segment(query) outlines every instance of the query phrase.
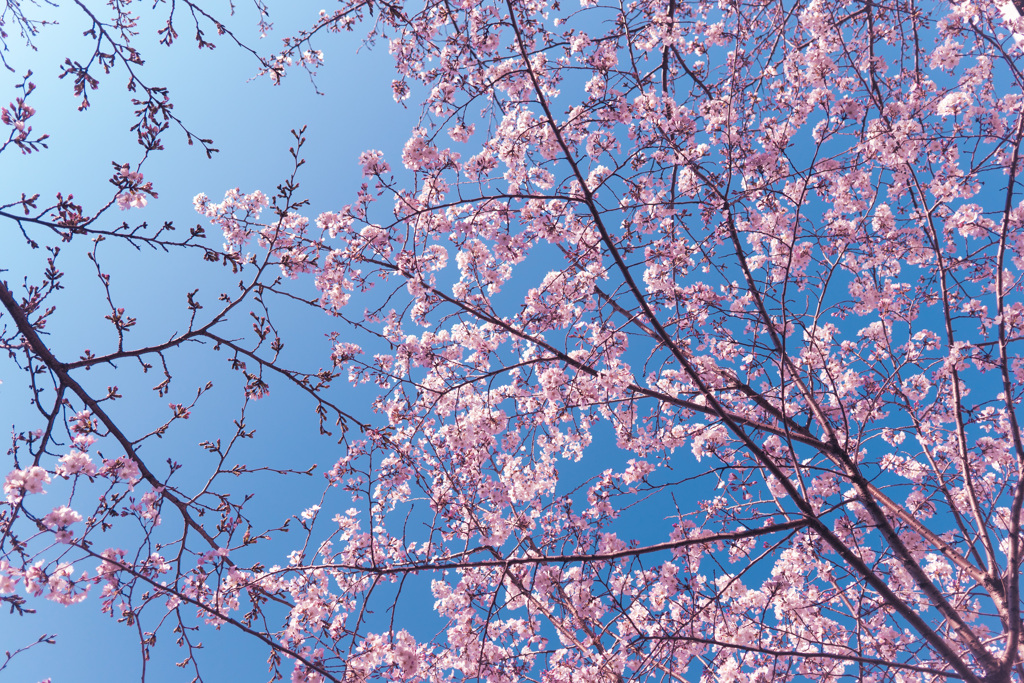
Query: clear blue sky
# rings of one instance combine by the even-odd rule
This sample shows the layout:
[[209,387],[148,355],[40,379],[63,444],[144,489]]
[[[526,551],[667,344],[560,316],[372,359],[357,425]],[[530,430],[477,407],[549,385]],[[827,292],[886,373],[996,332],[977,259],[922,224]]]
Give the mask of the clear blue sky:
[[[391,61],[384,42],[373,51],[359,50],[360,32],[331,37],[318,46],[327,58],[317,81],[321,96],[298,69],[276,88],[266,79],[251,80],[259,64],[220,36],[217,51],[197,53],[184,15],[180,15],[179,42],[169,49],[155,44],[159,22],[143,22],[137,45],[148,62],[141,72],[149,83],[169,87],[177,114],[199,135],[212,138],[221,151],[211,161],[174,129],[163,135],[167,150],[154,155],[142,169],[160,194],[144,211],[110,212],[104,221],[112,228],[124,220],[157,223],[172,219],[181,230],[206,221],[192,211],[192,198],[201,191],[217,202],[228,188],[271,193],[289,174],[290,129],[308,125],[300,194],[312,201],[305,211],[311,217],[351,202],[362,179],[356,159],[364,149],[383,149],[394,168],[417,114],[393,103]],[[14,98],[21,74],[32,68],[38,89],[29,102],[40,112],[32,122],[36,131],[50,133],[50,150],[34,156],[7,155],[0,160],[0,204],[39,191],[43,204],[57,192],[70,193],[88,208],[110,199],[111,161],[134,163],[141,154],[129,129],[132,110],[123,69],[105,77],[87,112],[76,112],[69,82],[56,79],[63,58],[88,59],[90,47],[80,34],[87,26],[73,2],[56,9],[39,9],[62,23],[44,29],[36,42],[38,53],[16,48],[8,57],[17,73],[0,72],[3,102]],[[32,602],[40,614],[21,617],[0,613],[0,651],[25,646],[44,633],[58,633],[57,645],[37,647],[15,659],[0,679],[22,682],[135,681],[141,673],[138,632],[98,613],[95,599],[69,609],[39,600]],[[175,379],[171,395],[161,399],[148,389],[160,379],[124,368],[93,370],[84,381],[96,391],[116,382],[131,400],[113,406],[125,426],[153,428],[169,401],[189,403],[197,386],[213,379],[216,389],[170,437],[145,443],[147,463],[175,459],[201,475],[210,458],[197,442],[229,437],[239,395],[239,377],[227,371],[224,355],[205,352],[173,355]],[[188,325],[184,294],[199,286],[199,299],[212,311],[216,293],[230,289],[237,276],[194,258],[133,251],[124,245],[108,244],[102,252],[117,302],[140,320],[130,339],[132,346],[158,342]],[[310,402],[276,381],[268,399],[253,406],[246,420],[258,438],[243,445],[232,461],[304,469],[315,462],[328,469],[338,455],[335,439],[318,437]],[[75,358],[86,348],[111,349],[111,335],[95,303],[102,294],[85,256],[90,245],[79,239],[66,247],[58,265],[68,273],[64,291],[52,301],[60,307],[47,330],[53,350],[63,359]],[[220,632],[206,628],[194,636],[205,644],[201,665],[206,682],[266,680],[266,647],[227,628]],[[286,331],[285,363],[311,370],[328,364],[331,319],[314,311],[299,313],[292,307],[278,307],[276,324]],[[266,524],[279,523],[317,501],[323,478],[278,480],[268,475],[244,480],[238,492],[254,491],[259,496],[251,506]],[[275,31],[260,41],[250,3],[243,1],[229,26],[262,53],[277,51],[282,37],[313,23],[322,5],[300,0],[272,4]],[[0,428],[37,429],[40,420],[28,408],[23,376],[4,358],[0,363]],[[0,276],[14,285],[25,276],[38,280],[47,254],[28,250],[10,222],[1,224]],[[167,627],[163,629],[145,678],[152,683],[191,680],[191,674],[172,665],[183,657]],[[623,462],[605,425],[585,463],[560,467],[563,483]],[[432,621],[413,611],[432,602],[421,575],[407,594],[419,591],[394,618],[399,627],[429,638]],[[234,557],[240,563],[284,564],[298,533]],[[664,541],[662,520],[649,518],[652,507],[639,506],[624,515],[621,529],[644,513],[635,533]],[[331,397],[365,416],[369,395],[338,384]],[[504,292],[531,286],[545,271],[543,259],[528,271]],[[851,317],[846,324],[853,330],[868,323]],[[52,483],[50,496],[56,501],[61,483]],[[150,17],[149,4],[141,3],[136,10]],[[672,477],[692,474],[682,464]],[[683,502],[692,489],[675,488]],[[103,12],[101,0],[85,3]],[[684,452],[679,463],[692,462]]]
[[[180,14],[179,41],[169,49],[156,44],[157,23],[144,21],[137,45],[147,62],[141,72],[149,83],[169,87],[176,113],[201,136],[213,138],[220,151],[211,161],[174,129],[164,134],[165,151],[151,156],[143,170],[161,196],[142,211],[107,213],[107,228],[126,219],[156,223],[172,219],[181,230],[205,221],[192,210],[192,198],[202,191],[218,202],[227,188],[260,189],[269,194],[290,172],[288,148],[292,143],[290,129],[308,125],[301,195],[310,198],[309,216],[347,204],[362,180],[356,159],[364,149],[379,148],[396,157],[416,116],[393,102],[391,94],[391,59],[385,48],[358,51],[358,33],[332,37],[321,46],[327,57],[317,82],[321,96],[298,69],[276,88],[266,79],[251,80],[259,66],[254,58],[215,36],[217,50],[197,52],[184,14]],[[39,111],[32,123],[36,132],[50,133],[50,150],[28,156],[7,153],[0,161],[0,204],[39,191],[42,203],[58,192],[71,193],[88,208],[111,198],[111,161],[134,163],[141,156],[131,126],[131,106],[124,70],[114,70],[90,96],[92,107],[77,113],[70,82],[56,79],[65,56],[84,61],[91,47],[80,35],[87,26],[79,9],[68,2],[55,11],[25,7],[57,19],[61,25],[46,27],[35,41],[38,53],[21,48],[13,34],[8,59],[18,73],[0,72],[0,91],[5,104],[15,97],[20,76],[30,68],[38,88],[29,101]],[[38,614],[24,617],[0,613],[0,649],[15,650],[45,633],[58,633],[57,645],[41,645],[17,657],[0,676],[3,680],[34,682],[49,676],[56,682],[138,680],[141,670],[137,632],[99,613],[97,600],[70,609],[35,599]],[[211,310],[215,294],[231,286],[232,278],[222,269],[188,258],[139,253],[112,244],[104,250],[118,303],[141,320],[130,341],[137,344],[160,341],[188,324],[183,294],[199,286]],[[269,458],[303,469],[312,461],[333,462],[334,440],[317,437],[310,405],[278,383],[272,385],[272,403],[256,405],[248,420],[260,431],[243,458],[251,462]],[[59,296],[49,340],[60,357],[74,358],[86,348],[110,349],[110,335],[97,309],[82,305],[100,293],[85,256],[90,245],[81,240],[66,246],[59,264],[68,274],[65,291]],[[266,649],[229,631],[206,630],[197,636],[205,644],[202,668],[207,681],[266,681]],[[276,51],[289,31],[313,24],[321,6],[301,0],[272,6],[275,30],[260,41],[251,5],[243,2],[229,26],[262,53]],[[205,360],[216,365],[186,368],[180,363],[172,395],[158,401],[135,403],[120,410],[137,410],[147,426],[157,422],[147,411],[189,399],[206,377],[216,380],[225,400],[238,403],[238,377],[224,371],[223,361],[208,353]],[[146,447],[155,462],[172,457],[186,464],[203,457],[198,440],[228,436],[233,412],[208,415],[199,410],[184,431]],[[301,328],[302,334],[289,336],[291,358],[314,370],[329,362],[328,318],[307,316],[300,319],[277,318],[278,325]],[[0,420],[5,432],[39,426],[27,408],[22,372],[0,365]],[[0,252],[4,278],[14,285],[24,276],[37,279],[47,254],[25,249],[12,223],[4,223]],[[313,486],[304,493],[268,480],[258,503],[280,521],[302,509],[323,483],[320,477],[293,484]],[[192,680],[188,673],[172,665],[184,656],[163,631],[145,680],[153,682]],[[98,388],[113,382],[144,387],[153,377],[104,376],[100,370],[87,378]],[[286,563],[284,544],[280,557],[261,557],[267,564]],[[136,9],[145,17],[152,12],[143,4]],[[104,2],[89,2],[102,15]]]

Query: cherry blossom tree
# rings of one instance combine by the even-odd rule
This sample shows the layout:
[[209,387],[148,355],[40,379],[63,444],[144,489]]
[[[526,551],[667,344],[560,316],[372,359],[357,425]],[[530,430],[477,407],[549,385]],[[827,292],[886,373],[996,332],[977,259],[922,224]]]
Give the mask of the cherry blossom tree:
[[[266,645],[271,676],[300,681],[766,681],[809,680],[1002,682],[1024,680],[1020,586],[1024,451],[1017,412],[1024,386],[1023,203],[1018,193],[1024,125],[1023,20],[1014,4],[731,0],[547,3],[522,0],[412,4],[343,0],[253,67],[274,81],[345,58],[333,33],[351,32],[395,59],[394,100],[420,114],[399,158],[369,148],[360,158],[364,185],[339,190],[334,210],[311,215],[300,190],[305,134],[296,131],[290,176],[275,191],[213,188],[193,201],[203,223],[187,233],[118,223],[118,207],[134,218],[156,192],[137,164],[114,163],[111,201],[93,209],[25,194],[1,199],[6,238],[51,251],[50,266],[33,280],[1,284],[5,393],[20,381],[38,416],[13,430],[0,524],[0,599],[19,612],[40,599],[94,604],[138,631],[144,660],[159,633],[171,633],[198,678],[197,630],[235,629]],[[201,260],[236,283],[226,295],[189,288],[176,335],[143,343],[127,333],[138,321],[117,306],[98,250],[107,242]],[[147,158],[171,127],[213,152],[170,108],[167,91],[143,84],[127,2],[93,15],[96,60],[65,69],[84,105],[96,70],[126,72],[139,91],[137,136]],[[258,469],[239,456],[255,401],[273,402],[280,385],[304,396],[325,439],[308,472],[284,457]],[[60,357],[46,328],[62,314],[47,302],[63,286],[56,258],[78,248],[105,290],[108,347]],[[103,392],[86,372],[153,371],[159,398],[178,395],[182,366],[225,357],[238,377],[237,407],[203,401],[213,385],[201,379],[157,421],[121,407],[130,397],[114,386]],[[290,358],[282,349],[303,331],[274,323],[291,309],[320,310],[332,333],[321,358]],[[5,153],[40,151],[28,81],[4,112]],[[279,519],[260,508],[258,470],[303,482],[310,495]],[[146,456],[156,437],[211,455],[214,472]],[[194,411],[232,424],[231,439],[194,443],[178,437]],[[210,32],[241,40],[199,3],[183,2],[201,48]],[[36,28],[10,0],[4,17],[28,36]],[[161,41],[177,36],[170,14]]]

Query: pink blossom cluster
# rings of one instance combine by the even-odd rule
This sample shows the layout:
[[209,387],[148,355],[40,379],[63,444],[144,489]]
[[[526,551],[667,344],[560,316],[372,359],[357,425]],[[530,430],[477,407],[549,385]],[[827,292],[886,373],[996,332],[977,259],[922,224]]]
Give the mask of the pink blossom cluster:
[[43,485],[50,482],[50,476],[43,468],[34,465],[23,470],[19,469],[13,470],[6,475],[4,486],[4,492],[9,503],[18,504],[26,494],[37,494],[44,493]]
[[[198,194],[193,207],[223,234],[223,248],[200,247],[242,284],[215,303],[191,291],[185,331],[155,346],[131,347],[118,327],[116,350],[63,363],[44,345],[45,297],[27,284],[25,303],[4,298],[17,363],[27,352],[38,407],[51,389],[60,397],[44,430],[14,432],[5,490],[11,541],[0,558],[0,594],[77,602],[97,584],[101,609],[140,628],[145,658],[158,630],[173,630],[193,661],[193,629],[235,628],[272,647],[271,676],[299,681],[694,681],[1010,681],[1021,677],[1022,439],[1018,412],[1024,397],[1024,203],[1019,199],[1024,123],[1018,64],[1024,20],[1006,3],[905,4],[802,0],[786,4],[585,0],[577,6],[517,0],[416,5],[341,2],[263,63],[275,83],[296,67],[313,73],[325,62],[320,41],[367,21],[366,45],[385,44],[394,66],[392,94],[418,114],[392,154],[369,148],[354,161],[362,177],[333,209],[307,216],[293,175],[274,196],[229,189],[220,203]],[[141,443],[172,434],[209,405],[165,396],[179,349],[219,353],[244,377],[227,433],[166,459]],[[126,427],[105,398],[89,397],[78,371],[132,361],[164,375],[156,391],[172,415],[148,431]],[[244,453],[258,431],[252,401],[296,394],[309,401],[332,449],[261,450],[257,466]],[[309,335],[275,313],[281,305],[320,308],[329,322],[317,359],[284,343],[290,334]],[[136,166],[116,165],[117,205],[138,209],[154,194]],[[265,506],[267,491],[247,484],[265,475],[299,482]],[[23,143],[29,108],[0,116]],[[114,319],[123,317],[103,269],[98,271]],[[125,547],[102,549],[98,539],[115,527]],[[62,499],[35,509],[46,485]],[[179,247],[198,246],[199,228]]]

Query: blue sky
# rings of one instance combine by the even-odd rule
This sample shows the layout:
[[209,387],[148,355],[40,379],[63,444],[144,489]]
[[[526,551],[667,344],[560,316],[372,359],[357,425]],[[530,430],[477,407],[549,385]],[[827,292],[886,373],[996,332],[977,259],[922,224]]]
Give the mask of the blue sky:
[[[229,187],[268,192],[289,175],[290,129],[308,126],[300,194],[311,199],[308,216],[346,204],[362,180],[356,157],[367,148],[382,148],[394,158],[414,123],[416,114],[394,103],[391,92],[391,59],[385,49],[361,50],[355,34],[334,37],[324,46],[326,62],[314,87],[300,70],[275,87],[265,78],[253,79],[259,63],[221,38],[217,50],[197,52],[182,14],[179,41],[169,48],[155,44],[156,22],[143,23],[137,45],[147,62],[141,72],[149,83],[169,87],[176,112],[197,133],[212,140],[221,151],[210,160],[175,129],[164,133],[165,151],[153,154],[142,169],[160,195],[144,211],[108,212],[104,222],[114,228],[121,220],[159,222],[172,219],[181,230],[206,221],[192,210],[192,197],[203,191],[217,202]],[[35,40],[36,53],[15,45],[8,58],[16,73],[0,72],[4,103],[14,98],[22,74],[31,68],[37,89],[29,101],[38,111],[32,123],[36,133],[49,133],[50,150],[31,155],[7,154],[0,164],[1,202],[12,201],[22,191],[49,199],[57,192],[71,193],[88,208],[111,197],[111,161],[135,163],[141,154],[131,127],[131,107],[124,71],[113,71],[90,96],[92,107],[78,113],[69,82],[56,79],[65,56],[85,60],[91,47],[80,35],[87,26],[80,11],[70,3],[58,9],[27,8],[56,18],[60,25],[46,27]],[[35,681],[50,676],[55,681],[138,680],[141,670],[137,632],[99,613],[96,600],[68,609],[38,599],[36,616],[0,615],[0,642],[12,651],[47,633],[59,633],[56,645],[41,645],[16,657],[2,674],[4,680]],[[183,294],[198,286],[207,303],[232,283],[225,269],[202,263],[200,259],[134,251],[109,243],[102,251],[118,304],[140,319],[130,338],[136,344],[159,341],[188,324]],[[224,361],[209,353],[178,364],[172,395],[156,402],[139,392],[143,402],[119,407],[129,417],[136,410],[148,425],[156,421],[149,413],[170,401],[187,402],[199,384],[214,378],[220,392],[174,437],[148,445],[154,461],[173,457],[185,465],[202,464],[198,440],[225,435],[235,414],[211,410],[220,398],[237,403],[239,378],[223,370]],[[287,454],[287,465],[303,469],[335,446],[334,440],[318,437],[310,404],[280,383],[272,385],[273,401],[255,405],[247,420],[259,433],[237,459],[255,464]],[[86,348],[110,348],[111,338],[100,313],[86,304],[102,294],[85,256],[90,245],[82,240],[66,245],[57,265],[67,273],[66,290],[58,296],[49,340],[59,357],[75,358]],[[266,649],[232,632],[207,630],[198,635],[205,646],[202,668],[207,680],[266,680]],[[276,30],[260,41],[252,8],[243,2],[229,26],[262,53],[276,51],[287,32],[313,24],[320,6],[307,2],[293,2],[272,8]],[[288,335],[291,358],[314,370],[329,361],[328,317],[286,313],[275,322],[303,333]],[[19,373],[11,366],[1,366],[0,419],[5,428],[35,429]],[[15,234],[4,235],[3,277],[13,284],[25,276],[35,279],[45,264],[46,253],[27,250]],[[172,665],[184,656],[164,631],[147,670],[146,681],[192,680],[190,675]],[[283,489],[267,475],[261,505],[280,521],[312,502],[308,493]],[[152,377],[100,370],[86,378],[97,388],[113,383],[125,388],[153,386]],[[295,484],[323,489],[320,477]],[[279,557],[260,557],[268,564],[287,561],[283,551]]]
[[[143,73],[150,83],[169,87],[176,113],[199,135],[211,138],[221,151],[210,160],[173,129],[163,135],[166,150],[152,155],[142,170],[160,195],[142,211],[108,212],[109,228],[124,220],[157,223],[172,219],[180,230],[206,221],[192,210],[192,198],[201,191],[217,202],[229,188],[270,193],[289,173],[290,130],[308,125],[300,194],[312,201],[304,212],[311,217],[350,202],[363,179],[356,161],[360,151],[381,148],[394,167],[418,113],[393,102],[391,59],[382,43],[371,52],[359,46],[358,32],[333,37],[320,46],[327,60],[316,81],[321,95],[298,69],[276,87],[267,79],[250,80],[259,66],[251,56],[223,42],[215,51],[197,53],[185,29],[171,49],[154,44],[155,25],[144,25],[138,45],[147,61]],[[71,192],[87,207],[110,199],[111,161],[134,163],[141,156],[131,127],[131,107],[121,71],[105,77],[85,113],[76,111],[69,83],[55,78],[65,56],[84,60],[89,46],[79,36],[86,26],[73,7],[55,12],[62,24],[46,28],[36,41],[39,52],[14,51],[10,59],[19,73],[1,75],[0,85],[10,100],[22,72],[31,67],[38,88],[29,102],[39,111],[33,121],[34,131],[50,133],[50,150],[29,156],[9,155],[0,166],[0,188],[49,196]],[[138,680],[141,670],[137,631],[100,614],[95,599],[69,609],[37,599],[38,614],[24,617],[0,615],[0,639],[13,650],[46,633],[59,633],[56,645],[41,645],[15,658],[4,673],[16,681]],[[172,394],[160,400],[148,389],[159,380],[126,367],[93,369],[86,378],[96,390],[116,383],[132,401],[114,405],[125,424],[153,424],[168,401],[188,402],[199,385],[212,378],[216,389],[167,439],[147,442],[146,459],[158,464],[170,457],[201,474],[208,465],[198,441],[228,438],[238,399],[239,376],[226,371],[222,353],[172,353],[176,367]],[[186,256],[134,251],[111,242],[101,248],[117,303],[140,320],[130,339],[136,345],[161,341],[186,325],[185,293],[200,286],[199,300],[212,305],[216,292],[228,290],[236,279],[226,270]],[[258,434],[234,453],[233,461],[303,468],[318,462],[321,473],[337,458],[335,439],[318,437],[310,402],[278,381],[267,400],[252,405],[246,421]],[[90,245],[81,240],[66,246],[58,264],[68,274],[48,338],[59,358],[76,358],[85,348],[109,350],[112,338],[99,310],[87,304],[103,296],[86,254]],[[267,648],[227,627],[219,632],[208,628],[195,636],[205,644],[200,663],[206,681],[265,681]],[[329,362],[331,319],[319,313],[279,306],[276,324],[300,332],[286,335],[286,354],[294,365],[313,370]],[[261,477],[240,483],[241,493],[256,481],[257,504],[264,519],[279,523],[315,501],[323,479]],[[409,580],[397,622],[420,638],[431,638],[440,624],[415,611],[430,605],[429,576]],[[165,627],[145,671],[147,682],[191,681],[190,673],[172,665],[184,657]],[[36,428],[18,375],[12,371],[0,388],[0,414],[5,427]],[[30,251],[17,240],[5,240],[4,276],[9,282],[38,277],[47,256],[42,250]],[[254,47],[265,53],[278,49],[279,38],[314,21],[320,6],[305,2],[290,3],[287,16],[270,16],[277,29]],[[565,463],[561,474],[568,487],[626,459],[616,448],[598,447],[580,464]],[[292,533],[235,560],[283,564],[299,536]],[[642,507],[622,515],[626,525],[634,518],[637,534],[663,541],[668,528]],[[541,278],[555,262],[524,265],[499,299],[509,299]],[[371,395],[339,385],[335,395],[362,418]],[[240,36],[256,38],[255,19],[242,13],[232,25]],[[610,445],[615,437],[602,425],[595,432]],[[378,619],[388,619],[378,593]],[[585,506],[585,488],[577,495]]]
[[[205,221],[192,211],[192,198],[201,191],[217,202],[230,187],[268,192],[289,175],[290,129],[308,125],[300,194],[313,202],[304,212],[311,217],[349,203],[362,180],[356,158],[364,149],[383,149],[394,167],[417,114],[392,102],[391,61],[384,44],[372,52],[359,49],[358,32],[324,41],[326,63],[317,80],[321,96],[298,70],[276,88],[266,79],[250,80],[258,66],[253,57],[221,40],[217,51],[197,54],[184,25],[178,43],[169,49],[155,45],[156,23],[143,24],[138,46],[148,61],[142,73],[148,82],[169,87],[177,112],[197,134],[212,138],[221,152],[209,160],[173,129],[163,135],[167,150],[154,155],[142,170],[161,195],[143,211],[109,212],[104,220],[111,228],[122,220],[160,222],[173,219],[180,230]],[[30,101],[39,111],[33,127],[50,135],[51,150],[34,156],[7,155],[0,165],[0,202],[11,201],[22,191],[52,197],[55,192],[71,192],[88,207],[110,199],[110,161],[134,163],[141,154],[129,129],[131,107],[121,70],[105,77],[87,112],[76,112],[69,82],[56,79],[63,57],[88,58],[80,16],[73,5],[52,12],[62,25],[46,28],[37,41],[38,53],[16,50],[8,57],[18,72],[0,77],[5,99],[13,98],[20,74],[31,67],[38,89]],[[115,382],[131,400],[112,407],[125,424],[157,425],[168,401],[189,403],[197,386],[212,378],[216,388],[169,438],[145,443],[147,463],[176,460],[200,477],[210,468],[209,455],[196,443],[230,436],[240,377],[227,371],[223,353],[190,349],[171,354],[176,376],[171,395],[159,399],[149,389],[157,380],[130,367],[94,369],[86,379],[95,391]],[[137,632],[97,613],[95,600],[74,609],[37,601],[38,616],[0,616],[0,637],[9,650],[30,643],[43,633],[60,632],[57,645],[38,647],[16,658],[6,672],[17,681],[138,680],[140,669]],[[141,321],[130,337],[133,346],[160,341],[187,325],[184,294],[199,286],[199,299],[212,309],[216,293],[232,288],[236,275],[193,257],[140,252],[110,242],[101,251],[105,268],[113,274],[115,300]],[[318,437],[310,403],[277,381],[268,400],[252,405],[246,420],[258,438],[241,444],[231,461],[304,469],[314,463],[328,469],[338,447],[333,438]],[[65,246],[58,266],[67,272],[66,290],[53,299],[59,308],[48,329],[50,343],[60,358],[74,358],[86,348],[110,349],[111,337],[100,308],[89,305],[103,295],[85,255],[90,245],[80,240]],[[266,648],[229,630],[200,632],[206,654],[200,663],[207,680],[266,680]],[[331,319],[317,312],[278,306],[276,322],[286,333],[285,363],[312,370],[328,363]],[[279,480],[268,473],[243,480],[234,493],[257,492],[253,506],[269,523],[278,523],[315,502],[323,485],[320,477]],[[231,27],[263,53],[275,51],[280,38],[315,21],[320,5],[293,1],[284,16],[271,16],[278,29],[259,42],[250,6],[242,5]],[[0,363],[0,422],[25,430],[39,426],[25,402],[22,375]],[[595,431],[598,442],[582,464],[561,466],[560,490],[631,457],[613,447],[607,424]],[[26,249],[16,235],[5,237],[0,267],[9,283],[39,276],[47,254]],[[191,680],[190,674],[172,667],[183,655],[164,630],[146,674],[149,681]],[[421,575],[405,591],[419,593],[395,615],[397,625],[429,638],[435,623],[415,611],[431,602]],[[671,513],[673,505],[639,507],[624,515],[617,531],[635,524],[636,535],[664,541],[667,523],[649,517],[651,508]],[[236,556],[239,563],[284,563],[299,534],[295,533]],[[542,259],[523,265],[499,299],[514,301],[513,294],[531,287],[551,264]],[[363,417],[370,394],[337,384],[332,396]],[[682,452],[674,476],[692,475],[689,453]],[[334,493],[321,524],[347,505]],[[852,331],[870,322],[851,318],[847,323]],[[570,81],[558,106],[574,97]],[[296,286],[310,295],[314,293],[308,281]],[[676,487],[680,500],[693,489]],[[645,558],[649,567],[661,558]]]

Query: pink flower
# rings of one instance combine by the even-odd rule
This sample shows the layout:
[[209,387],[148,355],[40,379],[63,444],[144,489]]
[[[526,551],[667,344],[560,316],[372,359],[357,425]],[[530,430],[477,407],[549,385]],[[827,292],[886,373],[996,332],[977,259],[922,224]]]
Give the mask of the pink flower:
[[0,594],[6,594],[14,592],[19,579],[17,571],[12,567],[7,560],[0,560]]
[[124,455],[116,459],[104,461],[103,466],[99,469],[99,474],[113,478],[128,481],[133,484],[141,477],[138,464]]
[[132,192],[127,193],[120,193],[117,197],[117,204],[121,210],[127,210],[131,208],[144,208],[148,202],[148,200],[143,194]]
[[410,170],[418,170],[426,168],[431,168],[438,161],[439,157],[437,148],[432,145],[423,137],[418,134],[408,140],[403,150],[403,162],[406,168]]
[[970,106],[971,99],[968,94],[961,91],[957,91],[948,94],[941,99],[936,108],[936,113],[943,117],[950,116],[954,116]]
[[68,506],[64,505],[54,509],[44,517],[43,524],[51,529],[62,528],[82,520],[82,516]]
[[363,171],[365,177],[383,175],[390,171],[390,166],[384,159],[383,151],[375,150],[369,150],[360,154],[359,163],[362,167]]
[[20,501],[25,493],[43,493],[43,483],[51,482],[47,472],[38,466],[33,466],[25,470],[15,469],[5,477],[4,489],[8,502],[16,504]]
[[66,479],[78,474],[83,474],[90,477],[95,476],[97,469],[95,465],[88,454],[77,450],[73,450],[60,458],[59,463],[55,469],[55,474]]

